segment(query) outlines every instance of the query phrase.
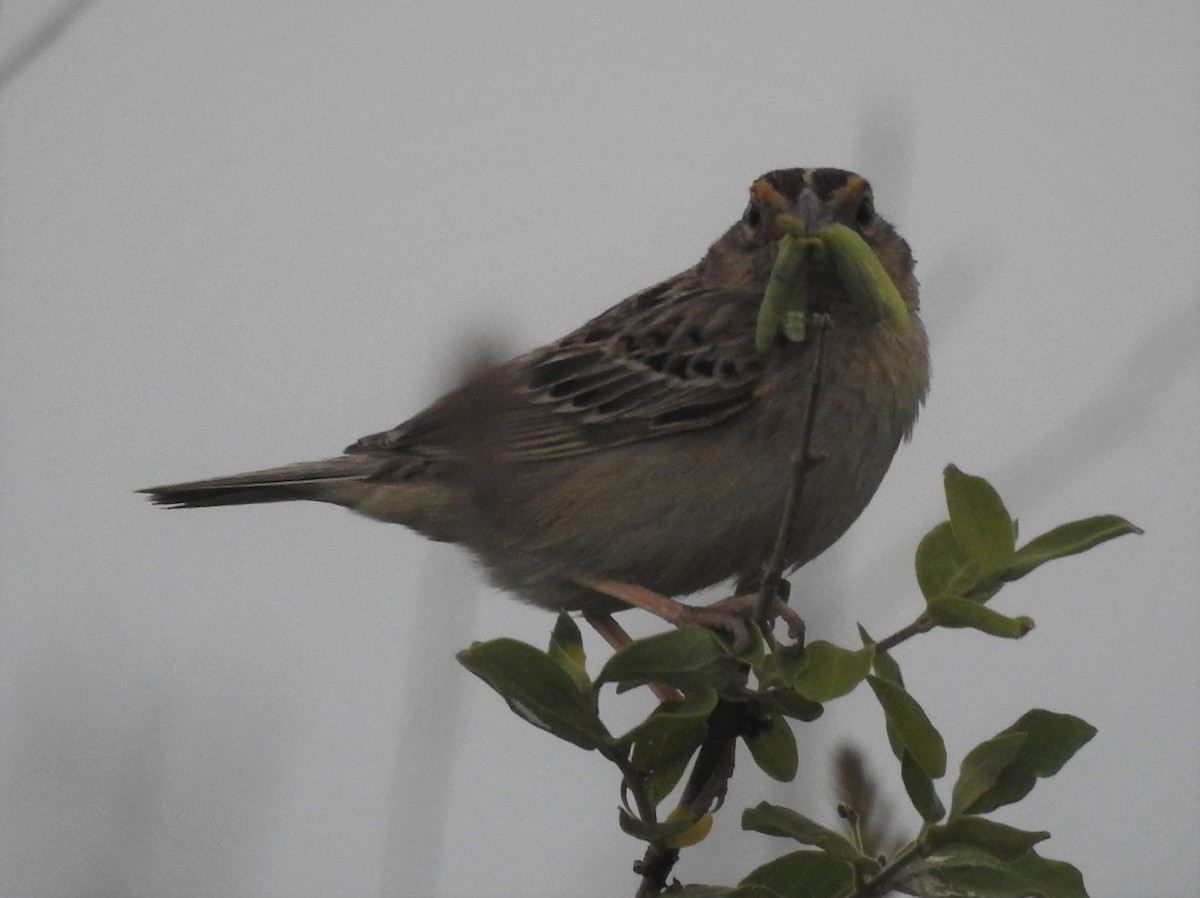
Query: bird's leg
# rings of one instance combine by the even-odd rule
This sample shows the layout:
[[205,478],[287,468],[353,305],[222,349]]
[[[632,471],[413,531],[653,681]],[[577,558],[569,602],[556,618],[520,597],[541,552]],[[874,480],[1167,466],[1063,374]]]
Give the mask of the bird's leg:
[[[639,607],[676,626],[696,625],[727,632],[733,637],[733,649],[737,652],[749,647],[751,640],[747,623],[756,618],[758,597],[754,594],[734,596],[700,607],[688,605],[638,585],[622,581],[584,576],[571,578],[580,585],[633,606]],[[776,611],[787,621],[790,635],[803,634],[803,622],[795,612],[781,600],[776,600]]]
[[[767,603],[771,618],[777,616],[783,619],[787,626],[788,635],[798,647],[803,647],[806,633],[806,625],[803,619],[789,604],[792,587],[791,583],[777,573],[773,576],[774,584],[774,600]],[[770,585],[764,582],[766,574],[759,574],[738,579],[735,588],[736,596],[755,595],[758,603],[758,614],[763,614],[763,589],[770,589]]]
[[[728,615],[743,621],[756,620],[760,609],[760,595],[756,592],[738,594],[717,601],[697,610],[714,612]],[[802,645],[805,636],[805,621],[786,601],[784,597],[777,595],[772,606],[774,614],[783,620],[786,625],[789,638]]]
[[[587,621],[614,651],[618,651],[630,644],[633,640],[621,625],[609,614],[584,612],[583,616]],[[663,683],[655,682],[645,684],[662,703],[682,702],[684,698],[683,694],[673,687]]]

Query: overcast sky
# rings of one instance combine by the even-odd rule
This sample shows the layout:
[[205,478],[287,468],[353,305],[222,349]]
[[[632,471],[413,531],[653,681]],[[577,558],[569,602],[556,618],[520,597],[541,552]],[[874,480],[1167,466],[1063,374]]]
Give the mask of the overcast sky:
[[[943,513],[940,470],[949,462],[993,480],[1027,537],[1069,519],[1113,511],[1146,529],[1005,589],[999,610],[1033,615],[1039,628],[1018,644],[960,632],[926,635],[896,652],[910,687],[946,734],[952,761],[1035,705],[1084,716],[1100,733],[1065,769],[1001,819],[1054,834],[1043,853],[1078,864],[1094,898],[1193,896],[1200,877],[1200,486],[1200,6],[1179,4],[602,4],[586,14],[562,4],[257,3],[142,3],[96,0],[21,66],[15,53],[62,4],[5,1],[0,12],[0,383],[0,890],[15,896],[632,895],[637,844],[617,831],[618,778],[601,760],[528,727],[452,659],[470,641],[508,635],[544,644],[554,619],[490,589],[459,551],[327,506],[294,505],[166,513],[131,493],[141,486],[331,455],[357,437],[403,421],[450,385],[478,347],[509,354],[555,338],[630,293],[690,265],[741,211],[751,179],[772,167],[850,167],[872,179],[878,207],[914,246],[934,361],[934,391],[870,509],[834,550],[792,579],[812,635],[853,645],[856,621],[882,637],[920,609],[910,552]],[[906,825],[913,827],[871,698],[856,694],[801,731],[802,780],[782,788],[744,770],[704,849],[688,852],[675,872],[686,881],[731,882],[785,846],[738,831],[740,808],[767,798],[833,823],[829,751],[844,738],[864,742]],[[646,709],[637,697],[612,704],[619,720]]]

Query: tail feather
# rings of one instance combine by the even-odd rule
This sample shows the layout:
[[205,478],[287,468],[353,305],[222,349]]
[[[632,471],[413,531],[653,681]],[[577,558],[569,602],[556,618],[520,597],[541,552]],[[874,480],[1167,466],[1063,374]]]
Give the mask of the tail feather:
[[148,495],[155,504],[176,508],[189,508],[263,503],[309,499],[351,506],[362,489],[362,482],[379,464],[363,456],[343,456],[337,458],[291,465],[211,479],[149,487],[136,491]]

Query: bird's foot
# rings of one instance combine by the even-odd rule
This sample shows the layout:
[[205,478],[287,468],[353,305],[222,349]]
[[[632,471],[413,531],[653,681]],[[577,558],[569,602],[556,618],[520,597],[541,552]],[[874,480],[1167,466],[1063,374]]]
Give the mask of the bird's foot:
[[[759,612],[759,596],[755,593],[731,596],[705,606],[691,606],[638,585],[617,580],[580,576],[573,578],[577,583],[602,594],[648,611],[677,627],[696,625],[730,634],[733,652],[739,653],[749,648],[752,643],[749,625],[757,620]],[[804,622],[796,612],[779,597],[774,600],[773,612],[784,620],[788,627],[789,636],[796,640],[803,640]]]

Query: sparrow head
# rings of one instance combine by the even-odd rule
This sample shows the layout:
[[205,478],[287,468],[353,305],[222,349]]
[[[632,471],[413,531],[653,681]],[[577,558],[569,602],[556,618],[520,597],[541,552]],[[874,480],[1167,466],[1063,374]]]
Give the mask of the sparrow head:
[[830,223],[840,223],[855,230],[872,249],[907,301],[915,307],[916,283],[913,274],[914,262],[908,245],[887,221],[876,213],[871,185],[865,178],[852,172],[834,168],[795,168],[774,170],[756,179],[751,186],[749,202],[742,216],[711,248],[701,264],[701,271],[718,285],[730,289],[758,292],[764,289],[775,261],[779,240],[798,223],[810,232]]

